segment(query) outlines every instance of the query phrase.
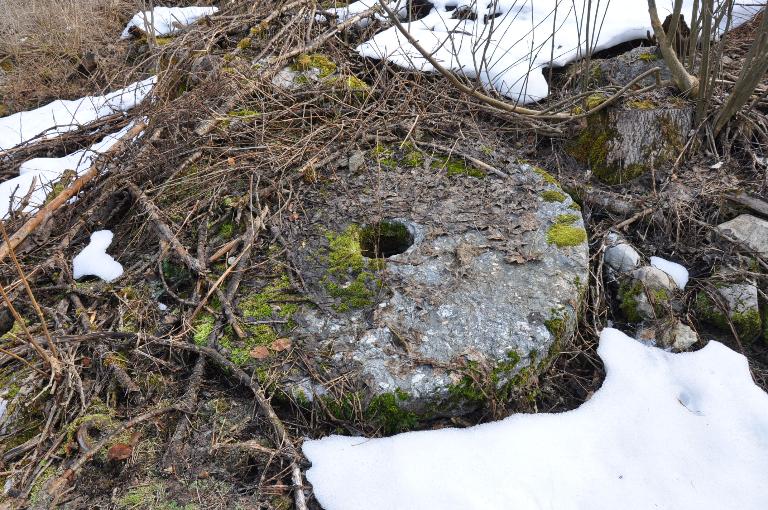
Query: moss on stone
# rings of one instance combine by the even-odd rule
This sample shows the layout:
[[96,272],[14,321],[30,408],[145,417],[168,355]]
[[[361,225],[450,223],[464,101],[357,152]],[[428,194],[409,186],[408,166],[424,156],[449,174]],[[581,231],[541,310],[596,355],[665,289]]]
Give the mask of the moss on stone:
[[486,394],[483,390],[483,388],[477,381],[484,377],[478,363],[474,361],[468,361],[458,382],[449,386],[448,390],[452,403],[458,405],[465,404],[478,405],[484,403],[487,398]]
[[587,241],[587,235],[585,229],[569,225],[557,224],[550,227],[547,233],[547,239],[548,243],[557,245],[559,248],[571,246],[577,246]]
[[656,53],[652,52],[646,52],[638,55],[638,59],[648,62],[650,62],[655,61],[659,59],[659,57]]
[[402,161],[406,166],[414,168],[419,168],[423,166],[425,158],[422,152],[411,142],[404,142],[400,148],[403,154]]
[[327,77],[336,72],[338,66],[325,55],[317,53],[313,53],[311,54],[302,54],[297,57],[296,58],[292,69],[296,71],[307,71],[311,69],[315,69],[319,71],[318,77],[322,79]]
[[643,166],[638,164],[631,164],[624,168],[619,165],[608,165],[607,160],[611,143],[618,135],[616,131],[608,126],[608,114],[604,111],[590,115],[587,119],[587,126],[574,141],[566,145],[566,150],[579,161],[588,165],[595,177],[608,184],[616,184],[634,179],[642,174],[647,169]]
[[441,156],[434,159],[432,163],[432,167],[441,170],[445,170],[449,177],[462,176],[468,176],[481,179],[487,176],[486,172],[480,169],[466,163],[462,158],[458,158],[445,156]]
[[541,191],[540,195],[544,201],[549,202],[564,202],[567,196],[563,193],[555,190],[546,190],[542,192]]
[[534,172],[538,175],[543,179],[545,183],[557,186],[559,187],[560,185],[559,181],[552,175],[544,169],[538,166],[533,166],[532,168]]
[[401,407],[401,403],[405,402],[411,398],[407,393],[398,388],[394,392],[381,394],[373,398],[369,403],[364,414],[366,419],[380,427],[384,433],[389,435],[408,431],[417,427],[419,420],[416,414]]
[[759,311],[757,309],[751,308],[742,312],[730,311],[727,317],[723,312],[713,301],[706,292],[702,291],[696,295],[694,303],[694,308],[699,319],[711,325],[724,332],[731,332],[731,324],[741,339],[747,342],[752,342],[761,335],[763,326]]
[[581,216],[576,214],[570,213],[562,214],[555,217],[555,223],[565,225],[571,225],[575,223],[581,219]]
[[338,81],[336,82],[341,84],[348,90],[361,93],[370,91],[370,86],[366,82],[359,78],[353,75],[347,75],[339,77]]
[[340,233],[327,233],[328,247],[326,258],[327,269],[321,283],[331,297],[336,299],[335,309],[339,312],[346,312],[356,309],[364,308],[373,304],[375,295],[382,286],[382,281],[374,275],[380,266],[365,258],[362,253],[361,240],[361,228],[353,224]]

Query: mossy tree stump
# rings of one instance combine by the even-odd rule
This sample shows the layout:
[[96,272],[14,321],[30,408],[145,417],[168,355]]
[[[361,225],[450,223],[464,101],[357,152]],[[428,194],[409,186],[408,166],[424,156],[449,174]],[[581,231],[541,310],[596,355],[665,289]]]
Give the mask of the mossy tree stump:
[[[609,184],[618,184],[638,177],[654,168],[662,168],[673,163],[682,150],[692,125],[693,108],[682,101],[666,99],[663,104],[653,99],[639,99],[635,98],[615,107],[610,107],[588,117],[586,126],[575,140],[568,145],[567,150],[579,161],[589,166],[595,177]],[[605,98],[592,96],[590,106],[594,106]]]

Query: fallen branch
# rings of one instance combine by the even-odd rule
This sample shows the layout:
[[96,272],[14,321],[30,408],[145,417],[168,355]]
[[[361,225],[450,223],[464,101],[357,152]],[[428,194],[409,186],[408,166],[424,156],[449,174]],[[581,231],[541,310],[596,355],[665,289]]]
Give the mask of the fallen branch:
[[294,502],[296,510],[307,510],[306,502],[303,490],[303,482],[299,463],[300,455],[292,443],[284,425],[273,409],[264,391],[256,381],[239,367],[216,350],[208,347],[202,347],[192,344],[179,342],[174,340],[149,337],[147,339],[150,343],[172,347],[197,353],[209,357],[217,364],[226,369],[237,378],[240,383],[250,388],[261,410],[267,417],[277,438],[276,444],[284,446],[288,450],[291,460],[291,469],[294,494]]
[[[0,262],[4,260],[11,250],[15,250],[24,240],[42,224],[53,216],[55,212],[73,197],[89,182],[99,175],[98,165],[95,161],[92,166],[68,188],[59,193],[55,198],[45,205],[17,231],[0,248]],[[137,136],[146,128],[146,124],[138,123],[125,134],[108,150],[103,153],[102,157],[114,154],[121,150],[125,143]]]
[[88,462],[104,447],[120,434],[124,431],[152,418],[176,409],[176,406],[161,406],[123,423],[113,431],[106,435],[88,451],[81,456],[61,475],[52,481],[47,490],[48,495],[53,497],[55,502],[56,497],[60,495],[67,484],[74,479],[80,469]]

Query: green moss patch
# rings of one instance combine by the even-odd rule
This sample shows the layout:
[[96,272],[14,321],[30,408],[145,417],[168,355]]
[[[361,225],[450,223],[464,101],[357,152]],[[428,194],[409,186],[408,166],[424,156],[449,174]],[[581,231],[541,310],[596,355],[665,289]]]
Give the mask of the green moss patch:
[[547,190],[540,193],[540,195],[544,201],[549,202],[564,202],[567,196],[563,193],[555,190]]
[[374,397],[370,402],[366,409],[365,414],[366,419],[374,423],[380,427],[384,433],[389,435],[409,431],[417,427],[419,421],[417,415],[402,408],[401,405],[411,398],[407,393],[398,388],[393,393],[387,393]]
[[587,236],[585,229],[569,225],[557,224],[550,227],[547,233],[547,242],[550,244],[554,244],[561,248],[563,247],[576,246],[586,242]]
[[557,186],[559,187],[560,185],[559,181],[552,175],[543,168],[537,166],[533,166],[533,171],[543,179],[545,183]]
[[696,295],[694,303],[694,308],[699,319],[706,323],[711,325],[720,330],[727,333],[731,333],[731,323],[741,339],[747,342],[751,342],[758,338],[762,333],[762,321],[758,310],[754,309],[750,309],[743,312],[729,312],[730,317],[726,316],[719,306],[712,300],[706,292],[702,291]]
[[607,160],[611,142],[618,136],[617,132],[609,127],[608,115],[606,111],[602,111],[587,117],[587,126],[574,141],[566,145],[566,150],[579,161],[588,165],[594,175],[600,180],[609,184],[616,184],[634,179],[644,173],[645,167],[636,164],[623,168],[618,165],[608,165]]
[[627,107],[634,109],[647,110],[652,110],[657,108],[657,105],[653,101],[649,100],[642,100],[639,99],[635,100],[630,100],[625,103]]
[[321,283],[329,295],[335,299],[334,309],[339,312],[345,312],[370,306],[374,303],[375,294],[382,288],[382,282],[375,274],[381,267],[381,262],[364,258],[361,243],[362,229],[357,225],[352,224],[340,233],[327,232],[328,249],[325,258],[327,269]]
[[559,247],[577,246],[587,241],[587,234],[584,228],[572,226],[580,219],[579,215],[569,213],[560,215],[555,218],[555,223],[551,226],[547,232],[547,243],[554,244]]
[[468,176],[481,179],[486,177],[487,175],[485,171],[468,164],[461,158],[441,156],[434,159],[432,163],[432,168],[441,170],[445,170],[449,177],[464,176]]
[[312,54],[304,54],[300,55],[296,58],[292,67],[293,71],[307,71],[311,69],[315,69],[319,71],[318,77],[322,79],[327,77],[336,72],[338,66],[326,56],[318,53],[314,53]]

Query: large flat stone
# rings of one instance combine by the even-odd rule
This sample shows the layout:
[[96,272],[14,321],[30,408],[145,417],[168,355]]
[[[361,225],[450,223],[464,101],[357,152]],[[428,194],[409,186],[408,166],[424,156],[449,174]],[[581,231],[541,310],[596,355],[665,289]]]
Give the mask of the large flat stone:
[[[588,251],[583,222],[577,207],[548,174],[525,164],[507,166],[510,178],[450,176],[425,164],[415,168],[402,168],[401,163],[382,170],[368,162],[367,169],[359,175],[346,175],[317,194],[324,205],[315,212],[310,230],[294,233],[296,258],[307,284],[322,303],[319,307],[305,307],[295,318],[300,325],[294,336],[315,366],[315,377],[293,381],[302,391],[339,399],[338,381],[343,381],[346,394],[357,394],[365,405],[378,397],[395,395],[398,407],[426,416],[462,414],[490,399],[502,399],[514,394],[514,390],[545,367],[551,356],[568,343],[575,329],[579,304],[588,279]],[[364,227],[385,220],[406,226],[412,245],[404,252],[379,260],[349,257],[349,270],[338,271],[341,249],[360,244],[366,236]],[[370,294],[355,291],[370,288]]]

